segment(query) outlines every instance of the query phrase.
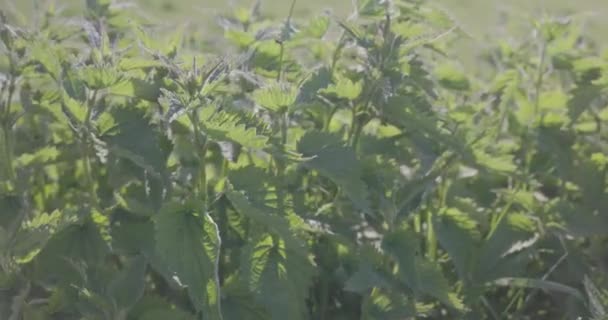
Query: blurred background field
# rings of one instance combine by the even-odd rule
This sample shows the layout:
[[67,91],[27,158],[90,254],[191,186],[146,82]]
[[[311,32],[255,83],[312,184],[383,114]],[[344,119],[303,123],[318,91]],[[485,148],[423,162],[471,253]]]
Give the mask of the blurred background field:
[[[608,42],[604,39],[608,26],[608,0],[449,0],[427,0],[431,4],[444,10],[467,36],[462,38],[455,46],[453,53],[461,57],[461,62],[469,66],[477,64],[477,53],[484,48],[488,38],[521,41],[532,28],[533,21],[543,17],[571,17],[584,24],[585,32],[603,48],[608,48]],[[203,37],[208,33],[212,39],[219,31],[216,17],[220,14],[229,12],[239,7],[250,8],[256,0],[117,0],[113,3],[120,3],[130,10],[144,16],[148,21],[156,25],[172,26],[177,24],[194,26]],[[347,18],[353,11],[357,0],[296,0],[294,14],[296,18],[306,18],[326,12],[330,12],[337,18]],[[51,3],[58,9],[77,15],[82,12],[87,0],[0,0],[9,11],[23,13],[20,19],[26,23],[35,7],[42,8]],[[292,0],[262,0],[260,8],[262,14],[277,19],[287,17]]]
[[[599,33],[608,29],[608,0],[502,0],[428,0],[434,4],[444,8],[468,32],[473,35],[486,34],[499,24],[503,13],[507,13],[512,17],[518,17],[524,20],[538,16],[544,12],[551,15],[575,14],[585,16],[590,22],[590,32]],[[249,6],[255,1],[249,0],[132,0],[151,17],[170,22],[181,22],[190,21],[196,23],[212,22],[214,16],[218,13],[224,12],[236,6]],[[329,8],[337,16],[345,16],[352,12],[354,0],[297,0],[294,13],[298,16],[310,16]],[[286,16],[292,0],[267,0],[262,2],[262,11],[275,17]],[[1,0],[8,6],[12,6],[24,12],[32,10],[35,6],[47,1],[44,0]],[[55,0],[57,7],[67,7],[71,10],[78,10],[85,6],[86,0]]]

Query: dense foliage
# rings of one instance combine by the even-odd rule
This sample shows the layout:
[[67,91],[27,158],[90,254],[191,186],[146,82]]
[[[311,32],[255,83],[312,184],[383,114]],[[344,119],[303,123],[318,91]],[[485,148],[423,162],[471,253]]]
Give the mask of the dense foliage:
[[582,24],[575,19],[538,19],[528,39],[493,39],[475,67],[466,70],[453,55],[452,45],[466,36],[447,14],[418,0],[360,1],[357,13],[345,21],[326,14],[307,20],[267,21],[255,8],[218,19],[225,32],[222,38],[186,29],[168,31],[140,21],[129,11],[100,0],[88,2],[85,17],[66,17],[50,8],[26,26],[13,24],[4,14],[0,23],[0,268],[0,319],[240,319],[346,320],[363,319],[607,319],[608,249],[608,128],[608,56],[583,34]]

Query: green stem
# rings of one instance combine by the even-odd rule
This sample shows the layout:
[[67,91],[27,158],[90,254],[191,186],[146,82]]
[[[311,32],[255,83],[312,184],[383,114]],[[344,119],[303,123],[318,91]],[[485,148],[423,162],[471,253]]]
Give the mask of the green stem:
[[414,218],[414,229],[415,233],[420,233],[422,228],[421,216],[418,213]]
[[8,128],[7,124],[3,124],[2,129],[2,145],[4,161],[3,169],[5,170],[6,177],[9,184],[13,183],[15,180],[15,174],[13,166],[13,162],[12,137],[12,129]]
[[433,213],[431,209],[426,211],[427,223],[427,251],[428,257],[430,261],[435,261],[437,253],[437,240],[433,224]]
[[8,87],[7,98],[5,106],[4,114],[0,115],[0,119],[2,127],[2,144],[5,167],[6,172],[5,172],[8,184],[4,186],[10,189],[12,184],[15,183],[16,177],[13,165],[13,142],[12,131],[11,110],[12,101],[15,89],[15,85],[16,81],[14,73],[14,66],[11,58],[10,60],[10,78]]
[[353,138],[355,134],[356,131],[358,131],[357,111],[355,106],[351,106],[351,122],[347,137],[348,144],[349,143],[352,147]]
[[198,151],[199,163],[199,174],[197,178],[196,189],[196,194],[199,199],[203,201],[205,207],[205,211],[207,211],[207,187],[206,166],[205,159],[207,151],[208,145],[206,139],[201,139],[201,133],[198,121],[198,115],[195,111],[189,114],[189,118],[192,124],[194,132],[194,138],[196,147]]
[[509,211],[513,203],[513,197],[512,197],[503,209],[498,216],[494,216],[492,220],[492,224],[491,229],[487,236],[488,240],[493,234],[501,222],[505,217]]
[[[286,170],[284,160],[283,160],[280,155],[275,158],[277,173],[277,182],[275,187],[277,195],[277,208],[281,214],[285,214],[285,206],[284,202],[285,197],[284,193],[285,185],[285,177],[284,172]],[[286,145],[287,141],[287,130],[288,132],[287,123],[287,113],[281,114],[279,119],[280,129],[280,140],[281,152],[285,152]]]
[[330,69],[330,77],[333,78],[333,74],[334,74],[337,63],[339,61],[340,55],[344,47],[346,36],[346,31],[342,30],[338,44],[332,56],[332,59]]
[[93,132],[91,126],[91,116],[96,103],[98,90],[93,90],[91,97],[87,101],[87,108],[83,136],[81,144],[84,162],[85,180],[89,194],[90,202],[95,209],[99,209],[99,202],[96,191],[96,188],[93,176],[93,167],[91,151],[91,141],[90,136]]
[[89,194],[90,200],[93,208],[98,209],[99,207],[98,197],[97,197],[94,179],[92,173],[92,164],[90,154],[90,149],[88,143],[88,138],[85,138],[82,144],[82,150],[84,158],[84,167],[86,183]]
[[537,76],[535,86],[535,100],[534,104],[535,110],[534,114],[537,118],[540,104],[540,98],[544,76],[544,72],[543,71],[546,58],[547,41],[543,41],[542,46],[540,52],[540,59],[537,72]]
[[279,67],[276,80],[278,81],[276,82],[280,82],[282,78],[283,63],[284,49],[284,45],[282,41],[279,42],[280,47],[279,62]]
[[337,106],[333,106],[328,116],[327,117],[326,121],[324,124],[324,131],[329,132],[330,127],[332,119],[336,112],[337,112],[338,108]]
[[358,148],[359,137],[360,138],[363,127],[363,125],[357,121],[357,127],[353,136],[352,142],[351,145],[353,149],[356,152]]

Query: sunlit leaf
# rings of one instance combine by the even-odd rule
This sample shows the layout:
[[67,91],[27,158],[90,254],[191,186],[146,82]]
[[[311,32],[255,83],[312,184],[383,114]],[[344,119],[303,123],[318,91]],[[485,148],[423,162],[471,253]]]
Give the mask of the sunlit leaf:
[[256,103],[272,112],[283,112],[293,105],[296,101],[297,95],[297,89],[289,84],[281,83],[271,83],[257,90],[253,94],[253,98]]

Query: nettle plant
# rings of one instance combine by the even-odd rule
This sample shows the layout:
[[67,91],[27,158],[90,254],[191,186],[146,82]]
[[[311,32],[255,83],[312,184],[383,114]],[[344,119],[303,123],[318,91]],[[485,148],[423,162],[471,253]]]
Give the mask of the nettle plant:
[[206,39],[222,45],[221,55],[202,52],[200,40],[186,31],[170,32],[135,20],[132,12],[102,0],[88,1],[85,18],[66,17],[52,9],[37,17],[34,27],[15,26],[2,14],[0,57],[1,190],[0,197],[0,313],[3,319],[329,319],[606,319],[607,251],[608,199],[606,195],[608,55],[600,56],[576,20],[539,19],[529,39],[492,41],[475,71],[467,72],[449,48],[464,35],[448,14],[419,0],[360,1],[356,14],[344,21],[325,14],[303,22],[290,17],[279,23],[261,17],[258,6],[219,18],[225,38]]

